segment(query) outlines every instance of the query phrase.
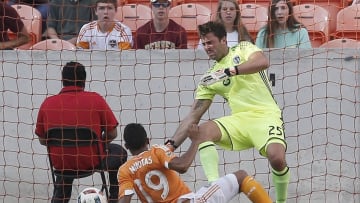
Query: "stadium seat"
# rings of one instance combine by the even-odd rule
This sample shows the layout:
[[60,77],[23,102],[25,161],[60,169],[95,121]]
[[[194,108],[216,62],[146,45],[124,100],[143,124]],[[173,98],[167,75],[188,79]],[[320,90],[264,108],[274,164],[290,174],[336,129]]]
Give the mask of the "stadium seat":
[[150,5],[150,0],[118,0],[118,6],[120,6],[128,4],[139,4],[144,5],[149,7]]
[[[238,3],[241,4],[256,4],[264,6],[268,8],[269,5],[270,7],[271,0],[238,0]],[[293,1],[293,5],[297,5],[299,0],[291,0],[292,3]]]
[[344,38],[342,39],[337,39],[331,40],[321,45],[319,48],[342,48],[340,49],[347,48],[355,48],[359,49],[360,47],[360,41],[359,41],[352,39],[348,39]]
[[218,0],[175,0],[176,3],[175,4],[177,5],[189,3],[193,3],[202,5],[208,8],[211,12],[212,16],[215,16],[216,14],[218,2]]
[[[52,177],[53,182],[55,185],[55,176],[60,177],[64,177],[75,178],[77,179],[87,177],[92,175],[96,172],[100,173],[102,181],[102,186],[101,191],[105,190],[106,196],[109,197],[108,189],[104,171],[104,164],[101,157],[100,150],[100,144],[103,143],[98,141],[98,137],[95,132],[88,128],[80,127],[65,127],[61,128],[55,128],[49,129],[46,133],[46,143],[49,161]],[[51,152],[53,147],[59,147],[78,150],[78,146],[85,147],[95,147],[97,150],[88,150],[93,154],[89,157],[98,157],[98,161],[93,162],[98,163],[96,169],[83,170],[65,169],[58,169],[54,167],[52,157],[59,156],[63,159],[76,161],[78,160],[78,156],[74,156],[74,154],[65,154],[67,153],[52,155]],[[79,156],[84,156],[84,155],[79,154]],[[66,136],[66,139],[63,138]]]
[[329,40],[329,15],[328,11],[320,6],[319,6],[312,4],[301,4],[293,7],[294,13],[295,18],[305,26],[308,31],[309,35],[312,45],[314,48],[318,47]]
[[147,22],[152,19],[152,12],[150,7],[145,5],[139,4],[125,4],[127,5],[120,6],[117,8],[117,12],[115,18],[117,19],[129,27],[132,31],[133,37],[135,36],[136,32],[136,30]]
[[298,4],[314,4],[320,6],[324,8],[328,11],[330,16],[329,21],[329,33],[334,33],[336,29],[337,13],[343,8],[347,6],[348,2],[347,1],[349,0],[298,0]]
[[341,38],[348,38],[358,40],[360,40],[360,4],[354,4],[356,5],[349,6],[344,8],[338,12],[337,17],[337,24],[335,33],[331,35],[336,39]]
[[46,39],[48,40],[44,40],[37,43],[28,49],[35,50],[76,50],[76,46],[70,42],[66,41],[67,40],[55,39]]
[[198,25],[208,22],[211,18],[211,10],[206,7],[199,4],[190,3],[186,4],[182,4],[175,6],[171,8],[169,14],[169,18],[170,18],[179,24],[182,25],[187,32],[188,44],[188,48],[196,48],[199,42],[199,38],[197,28]]
[[249,32],[253,40],[256,40],[257,33],[259,29],[266,25],[268,21],[268,8],[264,6],[256,4],[239,4],[241,16],[241,20]]
[[[30,42],[21,46],[17,47],[19,49],[28,49],[33,45],[40,41],[42,36],[42,17],[40,12],[36,9],[30,6],[21,4],[14,4],[16,5],[12,5],[12,6],[18,13],[26,28],[30,35]],[[13,39],[17,37],[16,34],[9,31],[8,34],[10,39]]]

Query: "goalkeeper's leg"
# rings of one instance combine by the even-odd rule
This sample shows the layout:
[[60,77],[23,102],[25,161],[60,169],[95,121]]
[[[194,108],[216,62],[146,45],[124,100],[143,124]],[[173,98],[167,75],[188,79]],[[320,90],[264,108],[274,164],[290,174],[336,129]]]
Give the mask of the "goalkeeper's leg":
[[279,143],[270,143],[267,148],[267,153],[268,159],[272,168],[273,180],[274,186],[275,184],[276,196],[276,203],[285,203],[287,199],[287,196],[288,186],[290,178],[290,174],[289,169],[286,163],[285,156],[285,148],[283,144]]
[[199,150],[200,160],[205,174],[209,182],[213,182],[219,178],[218,168],[218,164],[219,160],[218,159],[218,155],[214,142],[208,141],[199,145]]
[[206,176],[209,182],[213,182],[219,178],[218,166],[219,162],[218,153],[214,141],[220,140],[221,136],[221,132],[217,125],[214,121],[210,121],[200,125],[199,128],[200,133],[199,136],[206,136],[208,141],[205,142],[199,145],[199,154],[201,163]]

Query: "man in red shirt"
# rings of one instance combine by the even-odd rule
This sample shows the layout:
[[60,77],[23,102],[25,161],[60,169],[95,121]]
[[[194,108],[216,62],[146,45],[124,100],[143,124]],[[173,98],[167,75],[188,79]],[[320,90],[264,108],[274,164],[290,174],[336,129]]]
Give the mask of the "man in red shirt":
[[[123,147],[117,144],[109,143],[117,137],[117,129],[118,123],[112,111],[104,99],[98,93],[92,92],[84,91],[86,76],[85,68],[82,64],[75,62],[69,62],[64,67],[62,71],[62,82],[64,86],[58,95],[51,96],[45,99],[39,110],[35,133],[39,138],[41,144],[46,145],[46,133],[49,129],[57,127],[85,127],[90,128],[98,135],[100,139],[107,143],[107,154],[104,148],[100,149],[105,160],[105,167],[109,173],[110,187],[110,200],[117,202],[118,193],[117,170],[127,159],[127,152]],[[81,169],[83,170],[97,168],[97,163],[96,158],[92,159],[90,155],[91,148],[85,147],[74,149],[55,147],[51,147],[51,154],[55,169]],[[71,196],[73,179],[63,179],[57,176],[54,188],[54,192],[52,202],[68,202]],[[77,154],[82,157],[88,157],[77,162],[73,158],[61,156],[56,156],[56,154]]]
[[[3,2],[0,2],[0,23],[1,21],[0,28],[0,50],[11,49],[27,43],[30,39],[30,37],[27,30],[19,16],[19,15],[15,9]],[[8,32],[9,29],[12,32],[17,34],[17,37],[14,39],[9,39]]]
[[134,49],[187,49],[187,37],[186,30],[180,25],[168,17],[169,12],[171,4],[171,0],[150,0],[153,15],[153,19],[137,29],[134,44]]

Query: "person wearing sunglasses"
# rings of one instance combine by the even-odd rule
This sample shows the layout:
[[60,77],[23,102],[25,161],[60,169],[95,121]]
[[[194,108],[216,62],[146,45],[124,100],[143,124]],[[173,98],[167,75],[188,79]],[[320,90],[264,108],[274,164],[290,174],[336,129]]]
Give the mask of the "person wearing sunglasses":
[[180,25],[168,17],[169,12],[171,7],[171,0],[150,0],[152,9],[153,19],[149,21],[141,27],[137,29],[134,43],[134,49],[187,49],[187,39],[186,30]]

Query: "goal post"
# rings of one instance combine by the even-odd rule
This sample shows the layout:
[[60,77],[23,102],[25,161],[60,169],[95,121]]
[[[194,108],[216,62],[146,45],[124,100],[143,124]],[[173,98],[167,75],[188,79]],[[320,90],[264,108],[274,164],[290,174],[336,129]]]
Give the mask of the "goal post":
[[[43,100],[48,96],[57,94],[61,87],[61,67],[70,61],[77,61],[85,65],[87,73],[86,90],[97,92],[106,99],[119,121],[118,136],[115,142],[123,145],[122,133],[126,123],[137,122],[144,124],[153,144],[161,144],[174,133],[180,122],[188,112],[192,103],[195,89],[201,75],[212,63],[204,52],[197,50],[130,50],[120,52],[82,51],[2,51],[0,55],[1,62],[0,77],[1,131],[0,154],[0,202],[48,202],[52,195],[52,182],[45,147],[40,145],[34,132],[38,110]],[[360,200],[360,82],[359,51],[354,49],[312,49],[306,50],[290,49],[264,50],[271,63],[268,74],[272,80],[274,97],[283,111],[287,144],[287,161],[291,171],[291,177],[289,187],[288,202],[318,202],[323,203],[356,202]],[[256,150],[237,151],[224,151],[218,148],[221,175],[240,169],[244,169],[262,183],[274,200],[275,194],[267,160],[260,156]],[[191,188],[195,189],[205,184],[206,180],[198,156],[191,168],[182,177]],[[230,113],[223,98],[216,97],[210,109],[203,117],[201,122]],[[74,181],[73,198],[85,187],[100,184],[100,180],[95,176]],[[244,196],[240,194],[233,202],[248,202]],[[176,152],[183,153],[190,141],[186,141]]]

